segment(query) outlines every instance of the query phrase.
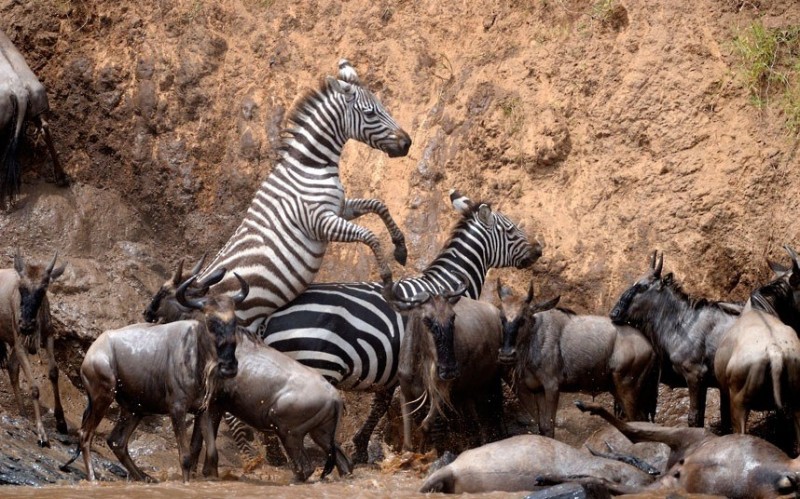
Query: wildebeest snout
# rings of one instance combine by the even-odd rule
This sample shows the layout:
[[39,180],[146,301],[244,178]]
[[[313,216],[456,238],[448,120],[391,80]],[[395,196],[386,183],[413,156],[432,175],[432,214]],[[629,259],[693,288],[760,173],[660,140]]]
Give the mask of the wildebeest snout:
[[235,358],[232,360],[220,360],[219,365],[219,376],[224,379],[228,379],[232,378],[236,376],[238,372],[238,362]]
[[20,333],[27,336],[33,334],[35,330],[37,325],[37,321],[35,317],[32,319],[28,319],[24,318],[20,318],[18,325]]
[[437,369],[437,373],[440,379],[446,381],[452,380],[460,376],[460,370],[457,364],[453,363],[455,364],[449,365],[439,365]]
[[498,352],[498,363],[505,365],[510,365],[516,363],[517,357],[517,352],[516,348],[512,347],[502,347]]

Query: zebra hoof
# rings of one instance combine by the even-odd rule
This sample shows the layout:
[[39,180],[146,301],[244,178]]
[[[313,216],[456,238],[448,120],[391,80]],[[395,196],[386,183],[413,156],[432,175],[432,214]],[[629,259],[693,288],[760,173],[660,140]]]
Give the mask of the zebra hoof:
[[405,266],[407,261],[407,249],[404,243],[400,243],[395,247],[394,254],[394,258],[400,265]]

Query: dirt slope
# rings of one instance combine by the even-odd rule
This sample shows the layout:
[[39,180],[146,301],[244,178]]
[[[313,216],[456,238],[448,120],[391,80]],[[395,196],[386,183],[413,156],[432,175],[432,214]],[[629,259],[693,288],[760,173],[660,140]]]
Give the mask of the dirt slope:
[[[35,2],[0,1],[0,27],[16,43],[49,90],[53,136],[72,184],[67,190],[50,186],[46,148],[35,143],[25,152],[26,184],[14,209],[0,214],[0,263],[9,266],[14,249],[43,260],[57,250],[70,264],[52,299],[62,347],[61,360],[73,378],[87,341],[104,329],[139,321],[146,301],[178,259],[217,251],[238,224],[259,182],[269,173],[284,115],[300,92],[334,71],[337,59],[347,56],[415,141],[408,158],[391,159],[358,143],[347,146],[341,167],[348,196],[384,199],[410,240],[409,266],[395,275],[414,275],[436,255],[456,217],[447,203],[447,190],[455,186],[473,198],[489,200],[546,244],[544,255],[531,271],[492,271],[484,297],[493,299],[494,277],[501,276],[521,290],[534,277],[542,295],[562,294],[562,303],[581,312],[606,313],[627,284],[645,268],[649,252],[657,248],[666,252],[666,265],[693,295],[739,300],[769,275],[763,257],[782,258],[783,243],[800,244],[797,139],[788,134],[777,105],[760,110],[751,104],[732,47],[732,39],[758,19],[771,26],[800,25],[800,6],[793,0],[743,2],[731,0],[670,1],[578,0],[451,2],[428,1],[148,0],[133,2],[43,0]],[[374,277],[374,266],[365,247],[333,245],[319,280],[360,280]],[[379,231],[388,246],[388,237],[373,220],[363,222]]]

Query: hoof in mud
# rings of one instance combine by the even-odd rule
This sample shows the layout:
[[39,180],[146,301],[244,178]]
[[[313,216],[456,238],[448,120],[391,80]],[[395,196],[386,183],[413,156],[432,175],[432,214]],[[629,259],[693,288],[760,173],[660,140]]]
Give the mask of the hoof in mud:
[[65,435],[69,432],[66,422],[58,422],[56,425],[56,429],[58,433]]
[[51,446],[49,442],[49,440],[40,438],[38,441],[38,445],[42,448],[50,448]]

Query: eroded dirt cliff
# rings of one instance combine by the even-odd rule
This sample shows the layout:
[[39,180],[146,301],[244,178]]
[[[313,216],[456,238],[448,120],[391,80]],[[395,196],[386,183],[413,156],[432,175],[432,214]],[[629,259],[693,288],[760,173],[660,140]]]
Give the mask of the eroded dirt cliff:
[[[342,179],[349,196],[383,198],[411,243],[407,268],[394,267],[397,276],[416,274],[437,254],[456,218],[448,203],[447,190],[455,186],[473,198],[489,201],[545,243],[544,255],[531,271],[492,271],[483,296],[492,300],[497,275],[522,290],[533,277],[540,295],[562,294],[562,303],[578,311],[605,314],[628,283],[644,270],[651,250],[664,250],[666,263],[691,294],[738,301],[769,275],[764,258],[783,258],[782,244],[799,242],[797,138],[788,132],[778,105],[753,106],[733,46],[733,39],[758,20],[769,26],[800,26],[800,6],[793,0],[758,1],[706,0],[673,2],[564,0],[464,2],[415,1],[147,0],[136,2],[46,0],[27,2],[0,0],[0,27],[16,43],[49,90],[52,132],[71,184],[66,190],[50,185],[46,148],[33,142],[24,153],[25,183],[16,206],[0,215],[0,263],[9,266],[14,249],[41,261],[56,251],[69,263],[64,277],[51,288],[62,363],[73,381],[86,344],[104,329],[139,321],[147,300],[180,258],[194,259],[219,249],[240,221],[260,180],[268,174],[285,114],[301,92],[335,70],[337,59],[345,56],[415,140],[408,158],[391,159],[360,144],[349,144],[342,160]],[[372,259],[366,247],[332,245],[318,280],[361,280],[375,277]],[[376,221],[366,221],[388,246],[390,241]],[[83,401],[76,400],[72,418],[78,420]]]

